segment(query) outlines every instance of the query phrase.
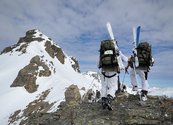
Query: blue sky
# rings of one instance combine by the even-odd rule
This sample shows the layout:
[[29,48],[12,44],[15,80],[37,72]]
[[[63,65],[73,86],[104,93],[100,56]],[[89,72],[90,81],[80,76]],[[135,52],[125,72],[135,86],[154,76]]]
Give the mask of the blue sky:
[[130,56],[131,54],[133,37],[132,36],[132,27],[140,25],[142,29],[141,32],[140,40],[145,40],[151,43],[153,50],[153,56],[155,59],[155,63],[150,72],[150,80],[156,84],[161,82],[166,85],[173,86],[173,0],[49,0],[51,1],[45,0],[0,0],[0,26],[1,30],[0,37],[0,52],[5,47],[15,44],[20,37],[24,36],[26,31],[32,29],[38,29],[46,35],[53,39],[58,45],[62,47],[65,52],[69,55],[75,56],[78,60],[82,71],[92,70],[97,71],[98,55],[99,46],[101,40],[110,38],[109,37],[106,27],[106,21],[111,22],[113,31],[116,38],[118,40],[119,48],[125,55]]

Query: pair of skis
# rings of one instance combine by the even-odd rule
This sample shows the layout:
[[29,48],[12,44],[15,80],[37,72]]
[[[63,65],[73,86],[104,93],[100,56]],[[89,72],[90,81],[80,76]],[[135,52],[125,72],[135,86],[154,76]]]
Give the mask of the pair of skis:
[[[135,62],[134,66],[137,67],[139,66],[139,62],[137,56],[137,50],[136,49],[139,43],[139,39],[140,31],[141,27],[139,25],[136,29],[134,26],[133,31],[133,35],[134,39],[133,46],[133,53],[135,58]],[[119,49],[116,41],[115,40],[115,39],[112,29],[111,25],[108,21],[107,24],[106,23],[108,31],[111,38],[114,42],[116,51],[120,52],[119,51]],[[124,64],[123,66],[122,60],[120,56],[120,54],[117,58],[118,60],[118,64],[120,68],[120,69],[124,69]]]
[[[133,51],[132,49],[133,52],[135,61],[133,62],[133,66],[135,74],[135,78],[136,76],[136,68],[134,68],[139,66],[139,63],[137,55],[137,49],[136,49],[139,43],[140,30],[141,28],[139,25],[136,29],[136,27],[133,27],[133,39],[134,37],[133,46]],[[112,29],[111,25],[108,21],[107,23],[107,27],[109,34],[111,38],[114,42],[115,46],[115,48],[119,53],[119,49],[116,41],[115,40]],[[120,54],[117,59],[118,59],[118,64],[120,68],[120,69],[124,69],[124,64],[123,66],[122,60],[120,56]],[[140,99],[141,101],[141,96]]]

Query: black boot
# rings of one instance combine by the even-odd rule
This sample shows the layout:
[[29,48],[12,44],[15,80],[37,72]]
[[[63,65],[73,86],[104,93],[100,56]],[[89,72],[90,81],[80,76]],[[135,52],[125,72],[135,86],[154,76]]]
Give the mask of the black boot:
[[107,103],[107,98],[106,97],[102,97],[102,105],[103,109],[106,109],[107,106],[106,101]]
[[148,91],[144,90],[141,90],[141,100],[143,101],[147,101],[147,97]]
[[112,96],[108,94],[107,97],[107,104],[106,102],[108,110],[111,110],[109,111],[113,110],[112,105],[113,97]]

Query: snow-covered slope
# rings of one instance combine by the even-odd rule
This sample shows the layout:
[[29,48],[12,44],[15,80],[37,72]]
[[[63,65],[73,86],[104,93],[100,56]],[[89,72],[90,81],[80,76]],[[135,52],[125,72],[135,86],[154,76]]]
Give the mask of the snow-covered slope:
[[[39,98],[46,90],[50,91],[44,100],[54,105],[47,111],[52,112],[57,110],[59,104],[64,98],[64,93],[67,87],[73,84],[77,85],[83,95],[84,91],[81,87],[85,87],[85,91],[90,87],[92,82],[97,86],[99,86],[99,82],[96,80],[93,81],[94,78],[91,76],[86,74],[82,74],[74,68],[75,63],[73,59],[63,52],[61,48],[57,45],[55,45],[53,41],[38,30],[32,30],[27,32],[25,37],[21,38],[17,44],[13,46],[9,47],[4,50],[0,56],[0,102],[1,100],[0,107],[0,124],[3,125],[7,124],[9,118],[11,114],[18,110],[21,110],[18,116],[20,117],[18,121],[12,122],[19,124],[21,120],[26,118],[22,117],[24,110],[29,103]],[[19,83],[20,81],[26,82],[26,80],[30,81],[30,78],[33,82],[31,87],[28,82],[27,84]],[[38,57],[39,63],[31,61],[36,56]],[[24,77],[28,75],[27,79],[23,79],[19,77]],[[31,71],[25,71],[28,67]],[[30,65],[32,69],[30,69]]]

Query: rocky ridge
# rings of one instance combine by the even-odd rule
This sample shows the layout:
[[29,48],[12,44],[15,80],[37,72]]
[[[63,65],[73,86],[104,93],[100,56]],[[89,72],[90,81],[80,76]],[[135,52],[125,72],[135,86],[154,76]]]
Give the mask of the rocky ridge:
[[[36,81],[37,77],[49,77],[51,74],[56,72],[53,62],[46,63],[47,59],[44,59],[44,55],[42,56],[36,55],[30,60],[29,64],[21,69],[18,74],[16,78],[13,82],[10,87],[23,87],[30,93],[37,91],[38,85],[36,85]],[[27,47],[31,44],[29,43],[36,42],[43,43],[45,48],[45,50],[51,58],[57,58],[62,65],[63,63],[64,65],[66,56],[61,48],[55,44],[54,44],[52,40],[43,34],[38,30],[36,29],[31,30],[27,31],[25,36],[20,38],[17,44],[7,47],[1,52],[1,54],[12,53],[16,51],[21,53],[20,55],[27,53]],[[80,73],[80,68],[77,59],[73,57],[69,57],[71,58],[71,65],[72,67],[75,71]],[[45,51],[44,50],[40,50],[43,51]]]
[[[95,102],[91,103],[83,102],[78,99],[79,95],[77,86],[76,86],[71,85],[67,90],[66,94],[66,102],[62,102],[59,106],[59,108],[57,111],[50,113],[45,113],[39,112],[32,114],[28,117],[27,124],[28,125],[33,125],[37,124],[46,125],[97,125],[171,125],[173,122],[173,99],[168,98],[166,97],[150,96],[148,97],[148,101],[144,102],[140,102],[139,100],[139,96],[135,95],[131,95],[127,93],[119,93],[116,98],[113,102],[113,111],[106,110],[103,110],[100,102]],[[73,98],[68,98],[67,96],[71,97],[72,95],[73,93]]]
[[[70,106],[75,105],[81,103],[81,98],[80,93],[84,94],[89,85],[93,78],[92,76],[84,75],[80,72],[80,68],[77,59],[69,56],[57,45],[49,38],[43,34],[37,29],[27,31],[25,36],[20,38],[17,44],[11,46],[4,49],[1,53],[0,58],[1,61],[0,70],[1,68],[0,75],[2,83],[0,100],[2,105],[4,105],[0,107],[1,110],[0,121],[1,124],[7,124],[11,125],[18,124],[28,124],[33,121],[29,117],[34,115],[37,116],[37,113],[44,114],[48,114],[57,110],[60,103],[64,98],[63,94],[69,85],[73,84],[77,85],[81,89],[76,89],[76,86],[72,86],[70,90],[65,95],[65,99],[69,100],[67,104]],[[73,91],[74,91],[79,94],[77,96],[73,96]],[[45,120],[43,117],[42,122],[46,123],[47,119],[45,116]],[[96,80],[93,84],[99,84]],[[76,103],[75,101],[80,101]],[[76,99],[74,102],[73,99]]]

